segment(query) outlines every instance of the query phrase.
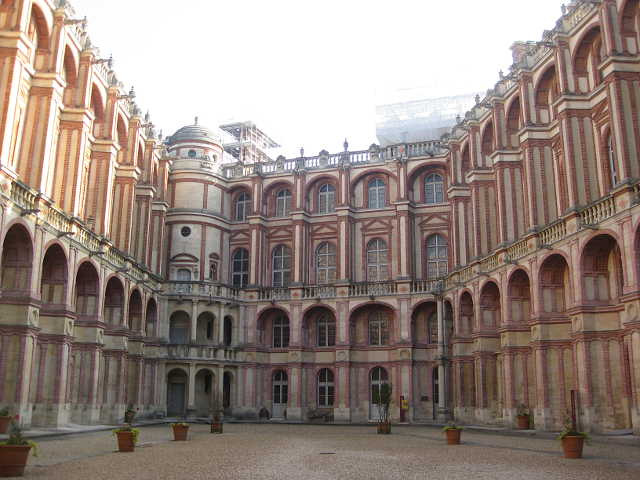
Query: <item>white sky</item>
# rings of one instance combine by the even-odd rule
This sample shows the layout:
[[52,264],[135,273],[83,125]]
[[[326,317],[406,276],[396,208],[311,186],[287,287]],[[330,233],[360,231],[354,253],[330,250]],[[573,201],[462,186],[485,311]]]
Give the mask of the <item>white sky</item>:
[[113,54],[116,73],[127,89],[135,85],[138,104],[143,111],[150,110],[154,122],[167,136],[199,115],[200,123],[213,128],[230,120],[252,120],[284,147],[281,152],[290,158],[304,145],[306,155],[316,155],[323,147],[332,152],[340,151],[346,136],[351,150],[365,148],[375,141],[375,105],[388,102],[388,91],[426,86],[430,97],[464,94],[494,87],[500,68],[507,72],[511,61],[510,45],[516,40],[540,40],[544,29],[551,29],[560,15],[561,0],[398,0],[392,1],[366,0],[223,0],[71,0],[80,17],[88,16],[91,41],[100,48],[103,58]]

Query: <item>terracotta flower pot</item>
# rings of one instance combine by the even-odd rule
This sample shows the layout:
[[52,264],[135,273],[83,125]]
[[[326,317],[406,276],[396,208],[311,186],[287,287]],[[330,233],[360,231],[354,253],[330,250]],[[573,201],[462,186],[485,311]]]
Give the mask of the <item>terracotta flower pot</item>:
[[582,458],[582,455],[584,443],[584,437],[578,436],[566,436],[561,439],[563,449],[565,458],[575,459]]
[[186,441],[187,439],[187,434],[190,426],[174,425],[176,426],[172,426],[174,435],[174,441]]
[[27,463],[29,453],[31,449],[31,445],[5,445],[0,447],[0,477],[14,477],[23,476],[25,467]]
[[222,434],[223,432],[223,424],[219,422],[214,422],[212,423],[211,424],[211,433]]
[[461,430],[462,429],[450,429],[445,431],[446,436],[447,440],[447,444],[452,445],[456,445],[460,444]]
[[0,434],[3,434],[7,432],[8,428],[13,417],[9,416],[0,416]]
[[377,433],[380,434],[390,434],[391,432],[391,424],[387,422],[385,423],[378,423],[377,428]]
[[516,417],[517,421],[517,428],[521,430],[525,430],[529,429],[529,416],[527,415],[519,415]]
[[120,452],[132,452],[135,450],[135,446],[134,433],[129,431],[123,431],[115,433],[117,437],[118,443],[118,448]]

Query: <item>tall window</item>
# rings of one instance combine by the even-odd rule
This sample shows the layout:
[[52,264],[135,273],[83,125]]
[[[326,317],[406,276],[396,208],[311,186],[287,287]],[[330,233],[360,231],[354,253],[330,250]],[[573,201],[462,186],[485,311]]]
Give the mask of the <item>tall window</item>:
[[380,397],[382,386],[383,385],[388,383],[388,373],[384,368],[380,367],[375,367],[371,372],[371,400],[372,404],[375,403],[375,399],[379,399]]
[[433,204],[442,203],[444,200],[444,184],[442,176],[438,174],[429,174],[425,179],[425,203],[429,204]]
[[273,259],[272,266],[273,264],[272,277],[272,286],[277,287],[285,287],[289,285],[291,278],[291,250],[287,247],[283,245],[278,245],[273,252]]
[[245,221],[247,216],[250,212],[251,202],[250,196],[247,193],[243,192],[236,198],[235,211],[235,221]]
[[333,407],[335,394],[334,393],[335,389],[334,384],[334,374],[330,369],[324,368],[319,371],[318,376],[318,406],[322,408],[328,408]]
[[613,141],[610,134],[607,140],[608,157],[610,172],[611,188],[615,187],[618,183],[617,163],[615,151]]
[[246,249],[240,248],[234,253],[232,263],[232,286],[239,288],[244,288],[248,284],[249,266],[249,254]]
[[318,213],[324,214],[331,213],[335,211],[335,189],[331,184],[326,184],[321,187],[319,191],[318,206]]
[[291,205],[291,201],[292,197],[290,191],[285,189],[278,192],[276,196],[276,217],[284,217],[290,215]]
[[385,200],[386,189],[385,184],[381,179],[374,179],[369,182],[368,187],[368,208],[373,209],[377,209],[384,208],[386,203]]
[[289,345],[289,337],[290,333],[289,326],[289,320],[281,315],[274,320],[273,325],[273,343],[272,341],[273,348],[287,348]]
[[190,281],[191,279],[191,271],[188,269],[178,269],[177,274],[177,280],[180,281]]
[[447,275],[448,271],[448,249],[446,240],[442,235],[437,234],[430,236],[427,240],[427,279],[436,279]]
[[322,347],[335,346],[336,332],[336,325],[335,321],[329,314],[324,314],[317,318],[317,346]]
[[316,270],[317,280],[318,284],[334,283],[336,279],[336,248],[332,243],[324,242],[318,247],[316,256],[317,260]]
[[273,404],[288,404],[288,378],[287,373],[279,369],[273,376]]
[[367,280],[371,282],[380,281],[384,281],[388,279],[388,251],[386,242],[381,239],[372,239],[367,245]]
[[389,342],[389,324],[387,314],[383,312],[376,312],[369,317],[369,345],[387,345]]

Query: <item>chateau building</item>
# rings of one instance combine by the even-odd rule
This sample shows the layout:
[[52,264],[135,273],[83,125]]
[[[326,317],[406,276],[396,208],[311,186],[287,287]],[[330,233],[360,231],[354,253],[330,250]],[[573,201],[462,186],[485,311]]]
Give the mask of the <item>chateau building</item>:
[[220,405],[228,418],[255,418],[264,407],[273,418],[305,421],[321,416],[339,423],[375,420],[374,392],[385,382],[394,385],[393,417],[411,422],[433,422],[455,417],[459,422],[512,426],[519,404],[530,408],[537,430],[559,429],[574,398],[581,427],[589,431],[640,429],[640,0],[575,0],[540,42],[515,42],[512,67],[442,139],[351,151],[346,141],[342,152],[271,160],[268,149],[277,143],[250,121],[220,127],[234,139],[223,143],[220,131],[193,124],[162,140],[117,78],[109,60],[101,57],[69,3],[63,0],[1,0],[0,9],[0,406],[8,406],[25,425],[52,426],[120,422],[129,404],[143,416],[207,416]]

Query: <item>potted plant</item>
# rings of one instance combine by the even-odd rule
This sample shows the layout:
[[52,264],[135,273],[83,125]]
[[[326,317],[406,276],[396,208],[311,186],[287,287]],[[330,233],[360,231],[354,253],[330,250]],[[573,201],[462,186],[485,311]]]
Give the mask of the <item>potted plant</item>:
[[6,433],[11,422],[12,418],[9,413],[9,409],[6,407],[1,409],[0,410],[0,434],[2,434]]
[[133,452],[135,448],[139,434],[139,429],[133,428],[129,425],[125,425],[125,426],[115,429],[112,432],[117,438],[119,452]]
[[187,435],[189,428],[189,423],[180,422],[178,423],[173,423],[171,424],[173,431],[174,437],[174,441],[187,441]]
[[125,412],[124,417],[124,423],[128,424],[132,424],[137,413],[137,411],[133,409],[133,405],[130,405]]
[[384,383],[374,390],[372,400],[378,410],[378,415],[377,434],[391,434],[390,408],[392,401],[392,388],[391,384]]
[[220,404],[219,397],[216,395],[214,399],[212,400],[210,409],[211,413],[210,433],[223,434],[223,429],[222,416],[223,410]]
[[578,431],[575,420],[572,417],[568,416],[564,426],[563,431],[559,434],[558,438],[561,442],[565,458],[574,459],[582,458],[583,449],[585,441],[588,441],[589,437],[586,433]]
[[29,453],[33,447],[34,456],[37,456],[37,445],[32,441],[28,440],[23,436],[21,427],[18,424],[19,416],[16,416],[11,422],[9,430],[9,439],[0,443],[0,477],[14,477],[23,476],[25,467],[27,463]]
[[450,423],[442,428],[445,433],[448,445],[459,445],[460,441],[461,433],[463,429],[459,426],[453,423]]
[[517,408],[516,418],[517,424],[517,428],[521,430],[526,430],[530,428],[530,422],[531,414],[528,407],[524,404],[520,404]]

